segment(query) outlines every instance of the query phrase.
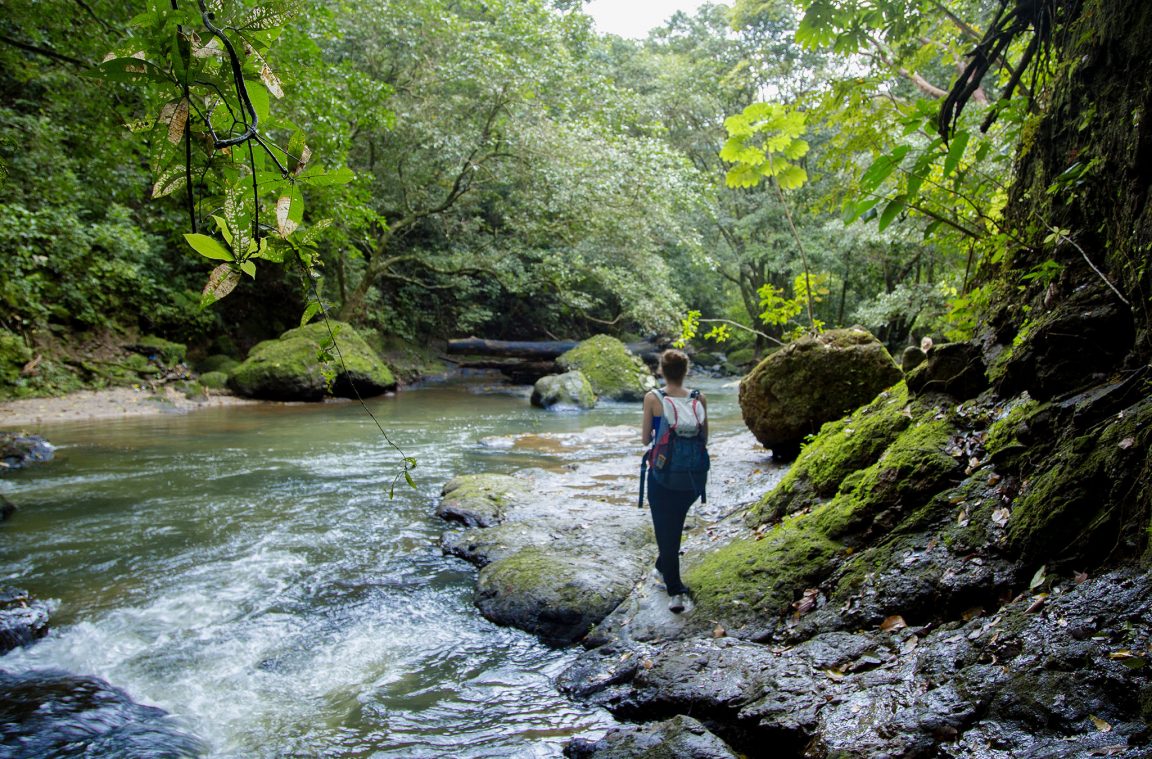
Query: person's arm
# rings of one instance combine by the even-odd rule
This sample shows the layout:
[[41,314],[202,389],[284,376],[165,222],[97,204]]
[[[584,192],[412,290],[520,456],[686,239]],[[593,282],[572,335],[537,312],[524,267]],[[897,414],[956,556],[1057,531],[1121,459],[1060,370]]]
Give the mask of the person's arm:
[[644,396],[643,404],[642,439],[642,443],[645,447],[651,443],[653,431],[653,419],[655,415],[655,407],[656,401],[655,396],[651,391]]

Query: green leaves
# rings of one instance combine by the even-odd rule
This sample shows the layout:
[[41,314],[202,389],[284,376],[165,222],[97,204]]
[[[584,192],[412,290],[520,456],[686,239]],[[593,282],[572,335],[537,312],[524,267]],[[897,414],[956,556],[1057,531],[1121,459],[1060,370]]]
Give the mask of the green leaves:
[[191,247],[199,253],[209,259],[233,262],[234,258],[232,252],[223,246],[213,238],[202,234],[185,234],[184,237]]
[[721,160],[736,164],[727,171],[726,180],[729,187],[754,187],[765,178],[774,178],[783,190],[796,190],[807,182],[807,172],[795,162],[803,158],[809,151],[809,144],[801,138],[805,131],[805,114],[798,111],[790,111],[778,104],[766,103],[753,103],[741,113],[726,118],[725,124],[729,137],[719,153]]

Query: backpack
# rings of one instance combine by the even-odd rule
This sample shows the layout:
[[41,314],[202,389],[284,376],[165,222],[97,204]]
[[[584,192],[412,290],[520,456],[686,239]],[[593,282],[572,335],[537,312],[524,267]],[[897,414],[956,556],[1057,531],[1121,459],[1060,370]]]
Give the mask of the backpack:
[[[706,415],[706,410],[699,400],[699,391],[693,390],[686,399],[673,398],[660,389],[664,415],[660,433],[646,457],[654,482],[669,490],[694,492],[706,503],[705,489],[710,460],[702,430]],[[682,405],[676,401],[688,401]]]

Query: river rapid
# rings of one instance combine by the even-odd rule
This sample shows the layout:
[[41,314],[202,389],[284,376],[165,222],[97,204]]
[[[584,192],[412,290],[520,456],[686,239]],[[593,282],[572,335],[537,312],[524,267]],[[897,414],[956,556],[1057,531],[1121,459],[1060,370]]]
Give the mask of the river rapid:
[[[55,462],[10,474],[0,481],[0,490],[21,508],[1,529],[0,584],[17,585],[54,604],[50,637],[0,658],[0,669],[13,673],[52,669],[97,676],[126,691],[134,700],[170,711],[179,727],[203,741],[211,757],[349,756],[408,757],[555,757],[572,735],[595,736],[615,724],[606,712],[573,704],[556,693],[551,680],[571,662],[574,653],[549,649],[527,634],[488,623],[472,607],[474,568],[441,552],[438,539],[446,526],[433,514],[440,486],[457,473],[563,467],[574,458],[607,460],[639,451],[622,436],[583,448],[547,444],[592,427],[638,424],[639,404],[603,404],[588,413],[548,413],[529,407],[526,393],[484,386],[475,380],[413,389],[367,402],[389,439],[358,403],[241,406],[140,418],[43,425],[34,430],[58,446]],[[717,429],[739,424],[734,389],[705,381]],[[413,490],[400,474],[402,455],[418,459]],[[509,438],[537,432],[540,446],[509,446]]]

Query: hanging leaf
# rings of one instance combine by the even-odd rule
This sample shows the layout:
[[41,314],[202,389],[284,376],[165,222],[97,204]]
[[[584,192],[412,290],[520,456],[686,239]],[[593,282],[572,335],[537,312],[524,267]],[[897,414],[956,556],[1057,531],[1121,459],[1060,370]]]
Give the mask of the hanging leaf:
[[859,182],[861,192],[867,194],[876,190],[892,173],[903,159],[910,149],[909,145],[900,145],[889,154],[882,155],[876,159],[861,177]]
[[210,259],[226,261],[233,261],[234,257],[231,251],[226,248],[213,238],[206,235],[191,233],[183,235],[191,247],[202,255]]
[[949,176],[959,165],[968,144],[971,135],[966,131],[959,131],[953,137],[943,168],[943,177]]
[[882,231],[887,228],[906,207],[906,195],[900,195],[889,202],[881,214],[878,224],[878,230]]
[[240,270],[255,280],[256,274],[256,267],[254,263],[250,261],[246,261],[240,264]]
[[188,98],[181,98],[174,110],[169,122],[168,135],[168,141],[174,144],[180,142],[183,138],[190,111]]
[[152,197],[157,198],[166,196],[186,185],[186,170],[183,164],[171,166],[160,173],[152,189]]
[[322,308],[321,302],[317,301],[311,301],[302,314],[300,322],[300,326],[305,326],[317,314],[321,312]]
[[233,291],[240,279],[241,273],[228,264],[221,264],[211,272],[208,282],[203,290],[201,300],[201,308],[209,305],[225,297]]
[[265,63],[262,68],[260,74],[261,80],[270,93],[278,99],[284,97],[284,92],[280,81],[268,65]]

